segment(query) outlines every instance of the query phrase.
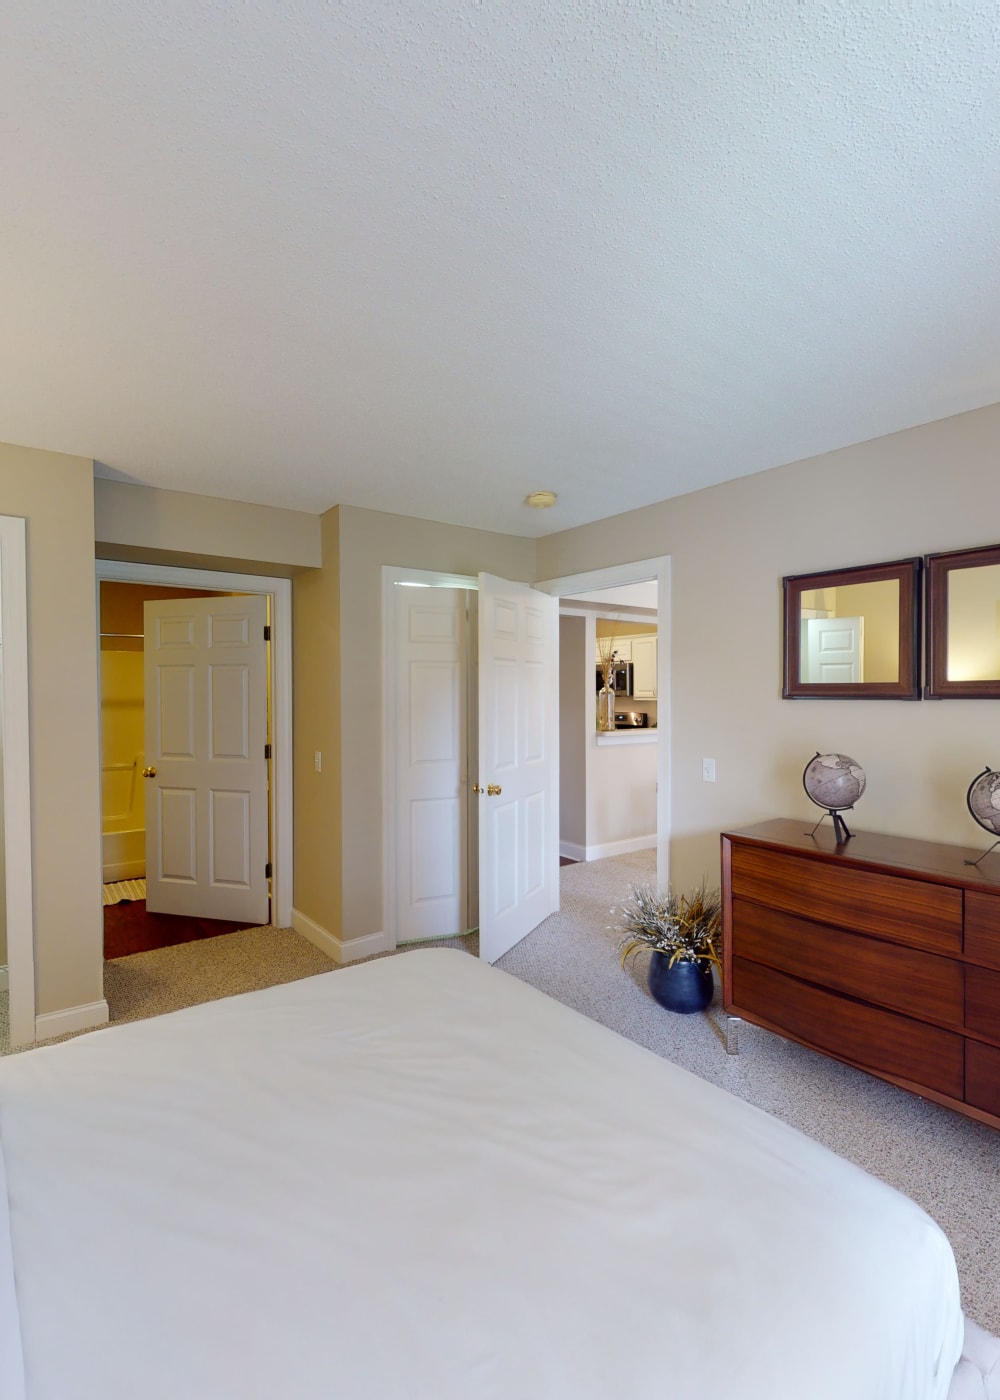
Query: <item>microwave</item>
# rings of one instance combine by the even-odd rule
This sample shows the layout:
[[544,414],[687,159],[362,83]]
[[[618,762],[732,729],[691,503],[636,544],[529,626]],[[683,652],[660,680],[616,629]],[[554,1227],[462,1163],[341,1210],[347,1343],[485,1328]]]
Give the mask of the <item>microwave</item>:
[[[621,696],[631,696],[633,692],[633,666],[631,662],[618,662],[613,668],[615,694]],[[603,684],[603,674],[601,666],[596,667],[596,694],[601,691]]]

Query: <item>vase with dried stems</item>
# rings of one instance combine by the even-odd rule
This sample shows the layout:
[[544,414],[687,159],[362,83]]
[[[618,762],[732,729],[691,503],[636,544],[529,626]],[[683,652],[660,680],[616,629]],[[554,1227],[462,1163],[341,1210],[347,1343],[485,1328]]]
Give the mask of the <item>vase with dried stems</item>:
[[597,727],[600,732],[615,731],[615,710],[616,696],[614,680],[614,668],[618,653],[615,647],[615,635],[612,631],[609,635],[598,637],[597,644],[599,663],[602,675],[602,687],[598,694],[597,715]]

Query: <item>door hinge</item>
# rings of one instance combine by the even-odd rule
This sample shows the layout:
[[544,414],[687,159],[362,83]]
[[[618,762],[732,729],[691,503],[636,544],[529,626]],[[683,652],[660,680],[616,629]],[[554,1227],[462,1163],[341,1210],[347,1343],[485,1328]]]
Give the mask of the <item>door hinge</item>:
[[272,862],[267,862],[265,866],[265,878],[272,878]]
[[271,639],[271,629],[270,625],[265,625],[264,630],[264,640],[267,641]]
[[272,755],[272,747],[270,743],[266,743],[264,747],[264,756],[266,760],[270,759]]

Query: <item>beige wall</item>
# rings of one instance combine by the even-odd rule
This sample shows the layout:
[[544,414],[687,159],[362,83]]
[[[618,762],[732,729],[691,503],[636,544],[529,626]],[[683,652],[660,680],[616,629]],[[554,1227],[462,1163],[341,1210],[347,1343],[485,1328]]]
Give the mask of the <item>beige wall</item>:
[[594,728],[594,674],[593,649],[587,647],[587,621],[584,617],[562,616],[559,621],[559,668],[560,840],[585,848],[587,843],[587,745]]
[[593,848],[646,837],[656,838],[656,814],[657,743],[599,742],[595,731],[588,736],[586,791],[588,847]]
[[320,516],[192,494],[160,490],[100,479],[94,481],[96,557],[169,564],[187,567],[226,569],[289,578],[302,569],[319,567],[322,562]]
[[[531,540],[342,506],[323,517],[324,567],[320,575],[304,575],[294,580],[296,722],[296,909],[344,941],[382,930],[382,659],[381,624],[383,564],[472,576],[482,570],[524,582],[535,578],[535,542]],[[323,750],[323,774],[313,772],[313,752]]]
[[34,878],[36,1005],[39,1014],[97,1001],[102,997],[102,925],[101,921],[96,623],[93,538],[93,480],[90,460],[0,444],[0,513],[24,517],[27,522],[30,743]]
[[[321,517],[324,568],[297,576],[292,583],[293,631],[294,821],[294,907],[336,936],[340,936],[342,875],[341,663],[340,511],[336,508]],[[373,738],[381,732],[378,714],[367,716]],[[322,754],[322,770],[315,772],[315,752]]]
[[[1000,538],[1000,473],[996,466],[1000,406],[994,406],[712,488],[538,541],[538,578],[551,578],[661,555],[672,557],[672,752],[671,817],[673,882],[679,889],[718,872],[718,832],[777,815],[794,816],[810,826],[818,815],[801,790],[801,771],[815,750],[847,752],[864,765],[869,787],[853,817],[858,827],[986,848],[964,805],[965,787],[985,763],[1000,768],[1000,701],[781,700],[781,578],[785,576],[994,543]],[[717,759],[717,783],[701,781],[701,758]]]

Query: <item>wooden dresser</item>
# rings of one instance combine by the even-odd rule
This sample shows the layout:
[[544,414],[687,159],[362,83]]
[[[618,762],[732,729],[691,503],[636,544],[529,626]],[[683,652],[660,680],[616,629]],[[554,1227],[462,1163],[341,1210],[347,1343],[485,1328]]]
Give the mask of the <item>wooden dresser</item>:
[[1000,849],[976,869],[963,863],[982,851],[860,832],[839,848],[828,822],[809,837],[809,819],[773,821],[722,836],[723,898],[723,996],[726,1013],[753,1022],[1000,1129]]

